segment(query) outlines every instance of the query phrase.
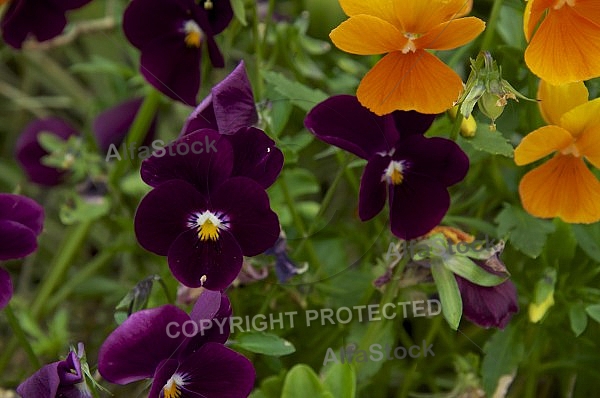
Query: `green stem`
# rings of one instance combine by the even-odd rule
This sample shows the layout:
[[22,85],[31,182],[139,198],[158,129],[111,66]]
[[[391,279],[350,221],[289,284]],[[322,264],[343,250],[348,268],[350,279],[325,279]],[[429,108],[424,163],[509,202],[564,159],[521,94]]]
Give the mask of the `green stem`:
[[28,340],[26,335],[12,309],[10,302],[4,309],[9,324],[14,333],[14,335],[26,353],[30,362],[36,370],[41,367],[41,364]]
[[463,119],[463,114],[459,111],[457,114],[452,127],[449,138],[453,141],[457,141],[459,132],[460,130]]
[[491,12],[486,25],[486,29],[483,37],[480,49],[481,51],[490,50],[492,46],[492,43],[498,22],[503,0],[494,0]]
[[[258,102],[262,101],[264,97],[264,82],[262,78],[261,72],[263,65],[262,39],[260,41],[260,36],[258,14],[257,10],[258,4],[256,1],[252,9],[252,15],[253,21],[252,28],[252,32],[254,39],[255,69],[256,73],[255,81],[256,85],[254,90],[254,94]],[[266,30],[265,33],[266,36]]]

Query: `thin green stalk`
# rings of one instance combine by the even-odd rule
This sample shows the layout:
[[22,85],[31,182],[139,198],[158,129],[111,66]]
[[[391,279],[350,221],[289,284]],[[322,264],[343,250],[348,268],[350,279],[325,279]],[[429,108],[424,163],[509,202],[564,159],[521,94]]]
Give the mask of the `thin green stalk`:
[[9,324],[14,333],[14,335],[23,349],[25,351],[30,362],[35,369],[39,369],[41,367],[41,363],[34,352],[32,347],[29,342],[25,333],[21,326],[19,321],[15,315],[11,306],[10,303],[4,309]]
[[482,41],[480,51],[491,50],[493,40],[501,9],[503,0],[494,0],[491,12],[487,22],[485,32]]
[[254,44],[255,66],[256,76],[255,78],[256,86],[254,90],[254,94],[258,102],[263,100],[265,91],[264,82],[262,78],[261,71],[263,68],[263,61],[262,40],[260,40],[260,35],[258,15],[257,9],[258,5],[256,1],[252,8],[252,17],[253,21],[252,26],[252,34],[254,38]]
[[452,127],[449,138],[453,141],[457,141],[459,132],[460,130],[463,119],[463,116],[461,112],[457,112],[457,114]]

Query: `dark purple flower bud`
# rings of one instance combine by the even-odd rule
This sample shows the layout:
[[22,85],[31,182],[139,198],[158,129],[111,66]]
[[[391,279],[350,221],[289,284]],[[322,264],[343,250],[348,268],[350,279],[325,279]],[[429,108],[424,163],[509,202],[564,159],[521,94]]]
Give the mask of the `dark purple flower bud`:
[[4,260],[20,258],[27,256],[37,249],[37,237],[42,231],[44,216],[44,209],[35,201],[29,198],[13,194],[0,193],[0,260]]
[[79,356],[72,350],[65,360],[52,363],[44,366],[20,385],[17,387],[17,393],[24,398],[53,398],[57,397],[74,398],[91,398],[92,396],[87,386],[83,372],[82,372],[80,360],[83,356],[83,346],[81,343]]
[[[137,114],[142,103],[142,98],[136,98],[124,102],[105,110],[94,119],[92,129],[99,148],[102,153],[107,153],[111,146],[119,147],[124,140]],[[149,129],[144,135],[145,139],[142,145],[150,145],[155,136],[156,128],[156,118],[154,118]]]
[[298,267],[291,259],[287,253],[287,241],[284,233],[282,232],[273,247],[267,250],[264,254],[275,256],[275,273],[280,283],[284,283],[286,282],[295,275],[301,274],[308,269],[308,264],[303,267]]
[[209,128],[226,135],[235,134],[240,128],[253,126],[259,121],[252,90],[245,68],[244,62],[242,60],[237,67],[224,79],[212,88],[210,93],[196,108],[188,118],[182,130],[181,135],[189,134],[200,129]]
[[49,40],[61,34],[67,23],[65,15],[66,11],[79,8],[92,0],[9,0],[8,4],[8,8],[4,14],[0,23],[3,38],[6,43],[15,48],[20,49],[23,43],[28,36],[34,36],[39,42]]
[[50,133],[66,141],[70,136],[79,135],[79,132],[62,119],[56,118],[47,118],[34,121],[27,125],[21,134],[16,144],[16,157],[31,181],[44,186],[52,186],[60,184],[64,177],[64,172],[55,168],[42,164],[41,159],[49,153],[38,143],[38,137],[40,133]]
[[[490,287],[479,286],[457,275],[455,275],[461,295],[463,304],[463,314],[470,321],[482,327],[486,328],[495,327],[500,329],[504,329],[512,317],[512,314],[519,312],[516,288],[512,281],[508,280],[496,286]],[[483,268],[488,272],[501,276],[507,275],[499,271],[495,271],[494,268],[501,268],[506,269],[498,256],[498,253],[494,253],[492,257],[486,261],[474,260],[476,264]],[[488,265],[490,261],[493,262],[499,262],[500,267],[492,267]]]
[[389,202],[391,231],[399,238],[408,240],[424,235],[439,223],[449,208],[450,198],[447,188],[463,179],[468,171],[469,163],[467,156],[453,141],[437,137],[427,138],[422,135],[433,121],[433,116],[411,112],[397,112],[379,117],[362,106],[354,96],[340,95],[331,97],[314,107],[305,118],[305,126],[322,141],[346,150],[368,161],[362,176],[359,197],[359,217],[364,221],[371,219],[384,208],[387,196]]
[[229,23],[234,15],[229,1],[211,1],[212,7],[207,7],[192,0],[133,0],[124,12],[123,29],[128,40],[141,51],[140,71],[146,80],[159,91],[171,98],[192,106],[197,104],[196,99],[200,86],[200,66],[202,48],[205,42],[212,65],[216,67],[224,67],[224,59],[214,39],[214,35],[222,31]]

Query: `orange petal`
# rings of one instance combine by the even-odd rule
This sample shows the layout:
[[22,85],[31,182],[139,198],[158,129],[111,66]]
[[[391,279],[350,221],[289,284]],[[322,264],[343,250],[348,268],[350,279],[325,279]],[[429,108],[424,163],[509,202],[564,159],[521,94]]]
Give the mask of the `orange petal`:
[[600,26],[582,17],[569,6],[565,5],[558,10],[550,9],[546,17],[533,37],[525,52],[525,60],[530,70],[539,77],[554,85],[586,80],[600,75]]
[[[462,16],[465,12],[470,11],[471,2],[463,0],[402,0],[402,5],[396,7],[396,15],[402,27],[404,32],[424,34],[438,25],[449,20]],[[393,3],[398,3],[397,1],[387,0]]]
[[573,8],[580,16],[589,20],[593,22],[598,25],[600,25],[600,2],[597,0],[578,0]]
[[464,2],[461,9],[460,10],[456,12],[454,17],[456,18],[464,16],[470,13],[472,9],[473,4],[473,0],[468,0]]
[[441,50],[449,50],[463,45],[469,42],[479,35],[485,28],[485,23],[480,19],[473,17],[467,17],[463,18],[455,19],[443,23],[435,27],[427,33],[414,41],[417,48]]
[[568,223],[592,223],[600,220],[600,183],[587,167],[582,159],[568,155],[557,155],[548,162],[526,174],[519,184],[519,192],[524,209],[534,216],[544,218],[559,217]]
[[344,51],[349,53],[362,55],[381,54],[401,49],[408,41],[398,29],[388,22],[377,17],[362,14],[353,16],[342,23],[330,33],[330,37],[335,46]]
[[581,154],[591,163],[597,168],[600,168],[600,124],[596,124],[585,131],[585,133],[580,136],[576,143],[576,146]]
[[387,55],[378,62],[365,76],[358,87],[357,96],[362,105],[379,115],[390,113],[395,110],[415,110],[419,112],[429,114],[440,113],[450,108],[458,98],[463,88],[462,81],[454,71],[431,54],[424,50],[419,50],[405,54],[396,51]]
[[588,101],[588,90],[583,82],[578,82],[559,85],[552,85],[541,79],[538,91],[537,96],[540,101],[539,104],[541,114],[545,121],[549,124],[559,125],[561,116],[568,111]]
[[523,22],[525,38],[529,42],[534,31],[539,21],[546,9],[552,6],[553,0],[528,0],[524,13],[524,18]]
[[596,128],[600,125],[600,98],[595,99],[595,100],[587,102],[572,109],[563,115],[560,120],[560,125],[569,131],[570,131],[573,136],[581,138],[582,135],[587,134],[588,130]]
[[517,165],[525,165],[538,160],[556,151],[559,151],[567,147],[574,142],[574,137],[566,130],[558,126],[545,126],[533,131],[523,138],[515,150],[514,155],[514,160]]
[[351,16],[362,14],[376,16],[393,24],[397,24],[399,22],[396,18],[396,2],[387,0],[371,0],[367,1],[363,0],[339,0],[340,5],[346,14],[346,15]]

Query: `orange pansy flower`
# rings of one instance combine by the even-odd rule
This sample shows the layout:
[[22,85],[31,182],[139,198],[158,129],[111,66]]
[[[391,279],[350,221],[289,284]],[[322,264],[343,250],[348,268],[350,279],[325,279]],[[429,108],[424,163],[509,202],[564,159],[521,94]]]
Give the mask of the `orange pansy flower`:
[[550,160],[529,172],[523,177],[519,185],[519,192],[524,209],[534,216],[544,218],[559,217],[566,222],[575,223],[592,223],[600,220],[600,183],[588,168],[584,158],[595,167],[600,168],[600,98],[588,102],[588,91],[582,82],[571,83],[566,85],[554,86],[542,80],[538,93],[542,115],[549,124],[530,133],[521,142],[515,150],[514,158],[517,165],[526,165],[554,153]]
[[484,30],[486,23],[475,17],[458,18],[471,11],[472,0],[339,0],[341,6],[349,18],[331,32],[330,38],[337,47],[349,53],[363,55],[386,54],[365,76],[358,87],[357,96],[362,105],[379,115],[390,113],[395,110],[414,110],[424,113],[439,113],[449,109],[458,98],[463,88],[462,80],[456,73],[427,50],[449,50],[465,44],[472,40]]
[[555,85],[587,80],[600,75],[600,0],[529,0],[526,7],[524,17],[524,33],[529,44],[525,52],[525,60],[527,65],[532,72],[544,80]]

